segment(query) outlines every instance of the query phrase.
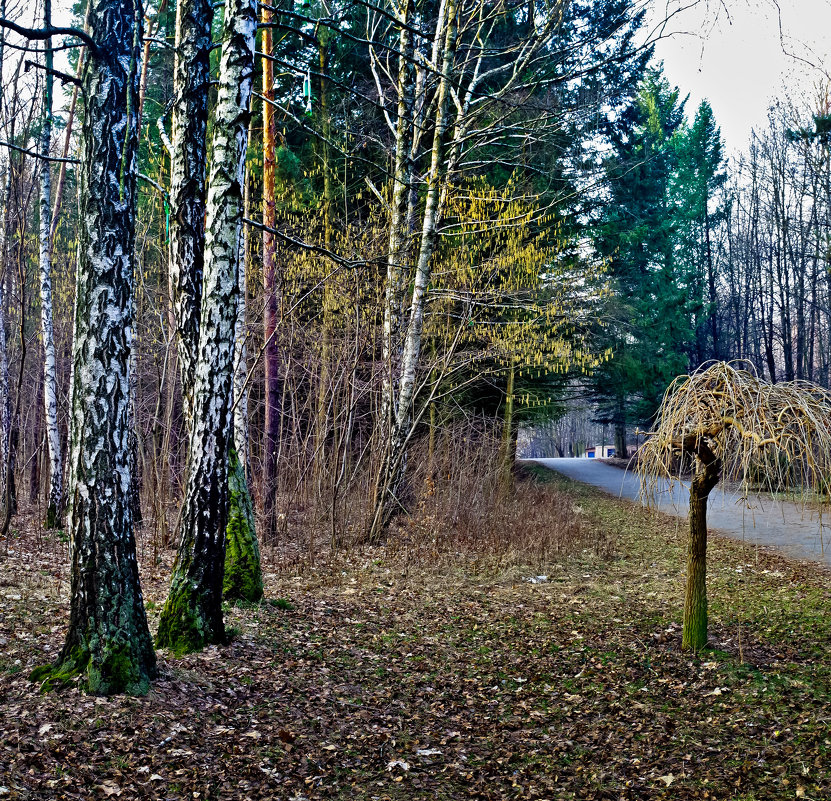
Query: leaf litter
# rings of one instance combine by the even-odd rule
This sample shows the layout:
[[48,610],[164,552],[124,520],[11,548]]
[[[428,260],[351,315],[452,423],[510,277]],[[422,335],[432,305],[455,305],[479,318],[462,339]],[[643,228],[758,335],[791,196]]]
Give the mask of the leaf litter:
[[[575,485],[559,484],[550,491],[570,493],[596,527],[614,532],[615,552],[601,556],[590,549],[545,565],[516,565],[479,573],[459,569],[453,576],[398,566],[393,561],[352,559],[352,568],[295,577],[267,574],[267,598],[290,599],[290,604],[228,609],[226,619],[236,634],[228,645],[177,659],[160,652],[160,675],[146,698],[84,696],[75,688],[43,696],[25,677],[34,666],[53,659],[62,642],[67,606],[65,577],[56,583],[54,557],[12,552],[0,571],[0,798],[17,799],[574,799],[828,799],[831,795],[831,633],[828,574],[821,569],[714,537],[710,551],[712,648],[695,657],[679,650],[684,574],[684,532],[672,521]],[[142,570],[151,621],[167,590],[167,563]],[[530,584],[523,577],[544,568],[548,581]]]

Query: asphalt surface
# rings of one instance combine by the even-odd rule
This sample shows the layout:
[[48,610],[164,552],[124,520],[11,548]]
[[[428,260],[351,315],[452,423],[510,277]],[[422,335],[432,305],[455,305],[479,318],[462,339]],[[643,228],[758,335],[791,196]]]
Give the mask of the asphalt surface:
[[[822,522],[817,512],[790,502],[775,501],[757,496],[750,496],[746,501],[738,495],[723,491],[717,487],[710,494],[708,505],[708,527],[740,541],[773,547],[790,558],[811,560],[831,565],[831,514],[827,514]],[[595,486],[612,495],[640,503],[641,480],[637,473],[622,470],[593,459],[579,458],[552,458],[531,460],[575,480]],[[689,491],[687,483],[676,483],[671,487],[664,481],[659,487],[655,505],[661,512],[688,519]]]

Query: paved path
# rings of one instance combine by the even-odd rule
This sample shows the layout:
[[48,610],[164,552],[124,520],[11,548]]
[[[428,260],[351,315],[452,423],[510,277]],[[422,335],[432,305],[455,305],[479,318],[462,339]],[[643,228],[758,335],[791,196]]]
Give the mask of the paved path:
[[[791,558],[812,560],[831,565],[831,514],[826,514],[822,529],[818,514],[789,502],[775,502],[755,496],[749,498],[749,509],[738,495],[723,492],[717,487],[710,495],[708,506],[708,526],[735,539],[774,547]],[[555,458],[531,460],[571,478],[597,487],[613,495],[637,501],[640,488],[640,477],[633,472],[625,471],[592,459]],[[688,484],[676,484],[671,490],[665,481],[657,500],[658,508],[663,512],[687,519],[689,504]]]

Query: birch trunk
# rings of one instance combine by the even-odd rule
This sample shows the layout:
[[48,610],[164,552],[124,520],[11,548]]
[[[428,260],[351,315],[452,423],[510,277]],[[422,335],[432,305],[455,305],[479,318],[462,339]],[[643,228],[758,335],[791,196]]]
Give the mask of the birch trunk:
[[255,0],[225,0],[225,28],[220,64],[219,90],[213,130],[212,155],[207,202],[207,230],[198,353],[193,386],[193,422],[189,440],[187,481],[179,525],[179,547],[168,598],[162,611],[157,642],[179,654],[226,640],[221,607],[224,572],[225,531],[228,520],[228,473],[230,418],[233,379],[234,331],[243,204],[243,187],[254,61],[254,46],[257,21]]
[[413,10],[413,0],[403,0],[399,18],[401,28],[399,38],[399,66],[397,90],[398,100],[395,143],[395,168],[393,180],[384,307],[383,336],[383,372],[381,418],[383,435],[389,438],[392,432],[395,409],[394,387],[400,370],[402,342],[404,282],[408,273],[411,254],[408,226],[408,203],[413,183],[413,138],[415,134],[413,123],[413,87],[412,72],[414,46],[410,29]]
[[370,539],[377,539],[381,531],[388,523],[399,492],[405,465],[406,448],[410,435],[413,397],[420,358],[425,298],[430,279],[432,262],[437,236],[441,195],[446,176],[445,152],[448,126],[452,70],[455,57],[457,29],[456,20],[456,0],[448,0],[445,12],[445,36],[443,47],[442,67],[435,112],[435,123],[420,244],[415,267],[415,274],[400,369],[396,390],[391,429],[376,496],[375,510],[369,533]]
[[171,198],[169,279],[177,334],[178,354],[182,380],[183,406],[186,428],[190,431],[193,414],[193,390],[199,343],[200,319],[205,246],[205,195],[211,35],[213,10],[210,0],[181,0],[177,6],[174,72],[174,96],[176,100],[172,111]]
[[138,132],[136,122],[141,11],[132,0],[91,0],[90,33],[98,45],[86,63],[83,76],[85,104],[81,182],[79,262],[76,283],[70,430],[70,512],[71,605],[69,630],[56,666],[37,670],[31,678],[44,680],[46,688],[64,682],[73,674],[82,673],[87,691],[94,694],[145,693],[155,672],[155,658],[140,589],[130,503],[129,398],[133,313],[133,256],[135,231]]
[[[52,128],[53,63],[52,42],[51,38],[45,40],[45,66],[40,151],[43,158],[40,165],[39,252],[41,318],[44,359],[44,404],[46,433],[49,461],[49,492],[47,504],[46,528],[59,528],[63,509],[63,494],[61,440],[58,424],[57,391],[57,368],[54,342],[50,236],[51,220],[51,175],[49,157],[51,148]],[[51,0],[44,0],[44,28],[51,28]]]
[[[248,237],[242,225],[240,239],[238,282],[238,298],[234,334],[234,378],[233,382],[234,410],[233,419],[234,441],[229,454],[228,492],[229,496],[229,515],[226,538],[223,596],[226,601],[243,601],[254,604],[262,599],[263,590],[260,553],[256,532],[254,509],[247,481],[248,447],[248,426],[245,381],[247,369],[246,342],[246,280],[248,253]],[[245,218],[249,216],[250,200],[250,183],[246,170],[244,197]],[[249,121],[248,138],[252,137],[253,117]]]
[[[247,394],[245,390],[245,382],[247,374],[247,278],[250,253],[250,241],[244,225],[241,232],[238,278],[238,297],[234,336],[235,347],[234,364],[234,439],[236,452],[246,480],[249,474],[249,443]],[[250,219],[251,188],[250,177],[246,169],[244,196],[244,216]],[[253,119],[249,123],[248,138],[249,142],[253,134]]]

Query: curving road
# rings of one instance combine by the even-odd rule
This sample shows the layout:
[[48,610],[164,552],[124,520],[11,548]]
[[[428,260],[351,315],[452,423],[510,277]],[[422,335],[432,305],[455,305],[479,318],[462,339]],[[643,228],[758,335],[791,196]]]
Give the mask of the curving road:
[[[717,488],[711,492],[708,505],[708,526],[728,536],[745,542],[771,546],[790,558],[814,560],[831,566],[831,520],[828,516],[821,522],[818,513],[790,502],[776,502],[752,495],[746,504],[740,496]],[[640,478],[637,474],[614,467],[593,459],[566,458],[531,460],[573,479],[599,488],[612,495],[639,502]],[[662,512],[686,519],[689,501],[688,484],[677,484],[671,488],[663,481],[656,505]]]

